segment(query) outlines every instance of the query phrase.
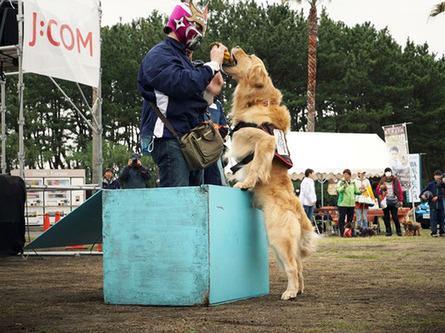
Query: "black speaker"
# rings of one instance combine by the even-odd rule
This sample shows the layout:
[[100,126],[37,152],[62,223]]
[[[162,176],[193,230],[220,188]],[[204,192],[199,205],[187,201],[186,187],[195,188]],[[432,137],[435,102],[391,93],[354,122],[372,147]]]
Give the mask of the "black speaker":
[[17,1],[4,1],[0,8],[0,46],[18,45],[18,23],[17,19],[18,9],[18,5]]
[[24,210],[26,199],[26,187],[22,178],[16,176],[0,175],[0,256],[13,255],[23,252],[23,249],[25,241],[25,225]]

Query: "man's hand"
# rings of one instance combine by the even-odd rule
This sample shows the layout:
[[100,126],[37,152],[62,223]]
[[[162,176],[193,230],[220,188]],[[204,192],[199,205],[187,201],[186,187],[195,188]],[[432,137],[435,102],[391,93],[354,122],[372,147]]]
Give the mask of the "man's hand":
[[219,133],[223,139],[224,138],[227,136],[228,132],[228,128],[224,126],[221,126],[219,129]]
[[140,167],[141,165],[141,161],[139,160],[137,160],[137,167]]
[[220,44],[215,44],[210,51],[210,60],[213,61],[217,62],[220,66],[222,65],[224,57],[224,52],[229,50],[224,45],[219,43]]
[[435,197],[433,197],[431,201],[434,202],[435,202],[439,199],[438,198],[436,195]]

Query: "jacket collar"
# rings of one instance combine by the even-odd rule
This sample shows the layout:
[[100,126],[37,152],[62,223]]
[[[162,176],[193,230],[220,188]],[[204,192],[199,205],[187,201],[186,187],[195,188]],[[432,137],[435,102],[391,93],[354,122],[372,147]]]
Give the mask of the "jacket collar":
[[171,37],[169,37],[167,36],[165,41],[169,44],[171,45],[180,51],[186,53],[186,48],[184,44],[178,41]]

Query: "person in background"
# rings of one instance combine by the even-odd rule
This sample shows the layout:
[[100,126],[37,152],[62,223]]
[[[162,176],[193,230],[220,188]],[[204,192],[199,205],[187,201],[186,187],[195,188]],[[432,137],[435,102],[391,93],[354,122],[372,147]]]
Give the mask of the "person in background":
[[314,177],[314,170],[310,169],[305,169],[305,177],[302,181],[300,187],[300,191],[299,198],[302,204],[303,204],[304,210],[308,218],[312,221],[315,206],[317,199],[315,190]]
[[124,167],[120,174],[119,179],[125,182],[124,188],[127,189],[142,188],[146,188],[146,184],[147,180],[149,180],[151,176],[149,170],[142,165],[141,160],[139,154],[134,153],[128,161],[128,165]]
[[[444,196],[443,191],[443,180],[441,180],[442,172],[443,171],[437,170],[433,173],[434,180],[431,182],[421,191],[420,196],[423,200],[428,201],[430,209],[430,219],[431,237],[437,237],[437,224],[439,224],[439,233],[441,237],[445,237],[444,222],[444,204],[443,200]],[[428,190],[432,195],[428,198],[425,194]]]
[[367,194],[367,188],[371,186],[369,180],[365,177],[366,173],[365,171],[359,171],[357,177],[354,181],[357,187],[361,192],[361,194],[356,196],[355,210],[356,216],[356,228],[361,231],[362,229],[366,229],[368,227],[367,218],[368,207],[365,203],[366,198]]
[[338,203],[339,217],[338,221],[338,225],[341,237],[344,237],[345,225],[345,218],[348,224],[352,224],[354,215],[355,201],[355,195],[359,195],[362,193],[356,186],[355,182],[351,181],[351,172],[348,168],[343,171],[343,177],[338,183],[336,187],[337,193],[339,194]]
[[[227,138],[228,131],[228,127],[222,105],[219,100],[215,99],[215,96],[219,94],[224,84],[223,77],[219,71],[214,77],[203,93],[203,98],[207,101],[210,118],[223,139]],[[227,186],[227,181],[224,173],[223,166],[222,156],[218,161],[204,169],[204,184],[214,185]],[[195,67],[197,68],[205,64],[200,60],[194,62]],[[204,115],[205,121],[209,120],[208,116]]]
[[120,183],[119,182],[113,175],[113,173],[111,169],[110,168],[106,168],[104,172],[104,174],[102,182],[102,188],[105,189],[120,189],[121,187]]
[[392,236],[392,233],[390,219],[390,213],[393,219],[396,229],[397,235],[402,236],[401,228],[400,223],[398,217],[398,208],[402,206],[403,200],[403,194],[400,183],[397,178],[393,174],[391,168],[387,167],[384,171],[384,175],[381,179],[377,188],[377,192],[380,198],[380,202],[385,199],[387,206],[383,209],[385,226],[386,228],[386,236]]

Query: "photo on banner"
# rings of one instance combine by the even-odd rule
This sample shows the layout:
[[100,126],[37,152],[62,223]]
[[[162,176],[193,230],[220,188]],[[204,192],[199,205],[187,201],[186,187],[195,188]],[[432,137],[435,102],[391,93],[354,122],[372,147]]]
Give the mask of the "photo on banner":
[[383,127],[387,149],[389,157],[389,166],[392,170],[394,174],[399,180],[403,191],[409,191],[411,184],[411,179],[409,158],[408,143],[406,124],[402,124],[398,125],[391,125]]
[[27,0],[24,5],[24,33],[23,66],[24,71],[80,83],[94,87],[98,87],[100,79],[100,13],[99,0]]
[[408,193],[407,202],[420,202],[420,193],[422,189],[421,178],[421,154],[409,154],[409,158],[411,173],[411,189]]

